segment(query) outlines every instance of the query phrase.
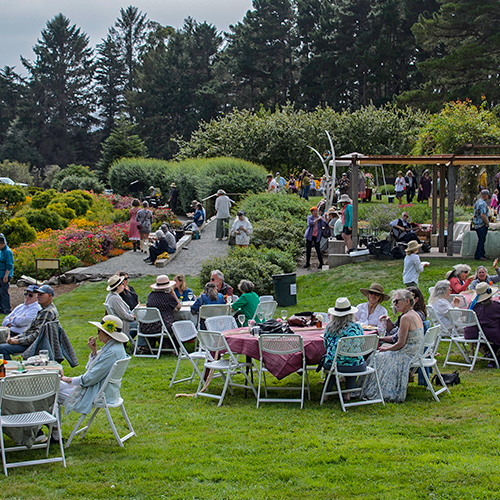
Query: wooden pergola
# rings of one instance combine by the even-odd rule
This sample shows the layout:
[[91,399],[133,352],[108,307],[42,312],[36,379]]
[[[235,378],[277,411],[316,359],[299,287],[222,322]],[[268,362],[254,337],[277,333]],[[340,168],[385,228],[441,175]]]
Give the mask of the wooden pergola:
[[[448,219],[447,232],[448,236],[447,247],[447,256],[453,256],[453,250],[454,208],[456,189],[456,167],[464,165],[500,165],[500,155],[450,155],[414,156],[367,156],[359,157],[355,154],[351,159],[351,179],[358,179],[359,173],[359,166],[370,164],[425,165],[432,167],[433,174],[432,209],[432,232],[435,233],[439,225],[439,252],[444,254],[445,207],[446,189],[440,189],[439,215],[437,204],[437,173],[440,172],[440,179],[448,179]],[[358,201],[357,182],[351,182],[351,197],[353,201],[353,248],[357,248],[358,240]],[[448,177],[446,177],[446,167],[448,167]]]

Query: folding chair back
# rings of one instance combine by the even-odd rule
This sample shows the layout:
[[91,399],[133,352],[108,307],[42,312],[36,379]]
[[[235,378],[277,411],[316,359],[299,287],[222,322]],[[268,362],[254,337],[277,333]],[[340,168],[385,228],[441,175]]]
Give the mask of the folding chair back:
[[263,302],[267,302],[275,300],[273,299],[275,298],[271,295],[264,295],[259,297],[259,301],[262,303]]
[[[302,336],[293,334],[270,334],[259,336],[259,353],[260,357],[259,376],[259,383],[257,393],[257,409],[261,402],[300,402],[302,410],[304,403],[305,386],[307,385],[308,396],[310,400],[310,393],[307,369],[306,368],[306,359]],[[282,387],[273,387],[273,390],[300,390],[300,397],[296,398],[271,398],[267,397],[268,389],[266,378],[265,357],[266,353],[270,355],[277,355],[281,356],[292,355],[296,353],[301,353],[302,361],[302,366],[297,372],[301,377],[301,387],[292,387],[288,386]],[[264,384],[265,393],[265,397],[261,397],[262,384]]]
[[218,316],[226,316],[231,314],[232,309],[230,305],[224,304],[208,304],[200,306],[199,314],[199,318],[198,329],[200,329],[201,321],[211,317]]
[[[183,343],[197,338],[197,331],[192,321],[187,320],[173,322],[172,329],[175,337],[179,346],[179,352],[176,366],[170,385],[171,388],[174,384],[187,381],[191,383],[196,373],[201,378],[201,373],[197,364],[200,360],[204,360],[206,356],[205,352],[197,349],[195,343],[195,351],[191,353],[188,352]],[[176,380],[176,377],[182,360],[189,360],[193,368],[192,372],[190,376],[182,379]]]
[[463,309],[467,309],[468,307],[468,305],[464,295],[460,294],[450,294],[449,299],[450,303],[454,304],[453,303],[455,298],[458,298],[459,302],[458,308]]
[[[448,316],[455,330],[462,332],[465,327],[476,327],[478,331],[477,339],[467,339],[462,335],[458,335],[452,336],[451,341],[446,358],[444,362],[443,367],[447,364],[462,366],[468,366],[471,372],[477,360],[481,359],[495,362],[497,368],[499,368],[499,364],[495,353],[491,345],[486,337],[478,320],[476,314],[473,310],[453,308],[448,310]],[[454,343],[460,349],[462,344],[476,345],[472,358],[465,356],[465,363],[462,363],[449,361],[449,357],[451,353],[451,348]],[[484,356],[479,356],[480,344],[485,344],[491,353],[491,359]]]
[[[173,352],[178,355],[177,347],[164,323],[159,310],[153,307],[138,306],[134,310],[134,314],[138,322],[137,337],[136,336],[137,341],[142,336],[145,340],[152,354],[137,354],[138,341],[136,344],[134,350],[134,356],[143,357],[156,357],[158,360],[162,351],[167,352]],[[159,323],[160,325],[157,332],[149,333],[145,333],[140,330],[143,324],[152,324],[154,323]],[[150,343],[150,339],[159,339],[159,346],[156,354],[154,354],[155,349]],[[163,349],[163,343],[165,338],[168,338],[173,348],[167,348]]]
[[[82,439],[84,438],[96,415],[101,408],[105,411],[109,423],[113,433],[120,447],[123,447],[123,442],[136,434],[131,424],[124,407],[123,400],[119,394],[114,402],[108,402],[106,398],[106,391],[109,386],[114,386],[115,390],[119,391],[124,374],[131,359],[130,356],[117,361],[113,365],[109,373],[95,397],[93,401],[92,407],[94,411],[88,421],[86,426],[80,428],[81,424],[87,415],[83,413],[75,425],[69,437],[65,447],[69,447],[75,435],[82,433]],[[124,419],[128,428],[129,433],[123,437],[120,437],[110,413],[109,408],[120,408]]]
[[[16,451],[27,450],[28,446],[17,446],[5,449],[3,432],[8,428],[38,428],[43,425],[48,425],[50,437],[53,426],[60,428],[58,405],[58,398],[60,382],[60,376],[58,372],[44,372],[44,373],[12,375],[4,378],[1,384],[0,399],[0,442],[3,466],[5,475],[8,476],[8,468],[46,463],[61,462],[66,467],[63,445],[60,439],[61,457],[49,458],[50,439],[45,443],[32,445],[30,449],[46,448],[46,458],[42,459],[18,462],[7,463],[6,456],[6,451]],[[47,400],[51,399],[49,411],[34,411],[17,414],[6,414],[4,408],[4,401],[27,404]]]
[[[114,310],[110,304],[106,302],[103,303],[103,304],[105,308],[107,316],[108,315],[112,315],[118,317],[120,316],[114,311]],[[134,352],[136,347],[136,343],[132,336],[130,331],[128,334],[130,344],[134,350]]]
[[259,315],[260,312],[266,320],[271,319],[273,316],[275,312],[277,306],[277,302],[273,300],[272,301],[260,302],[257,307],[253,317],[252,319],[255,320]]
[[[201,345],[207,352],[207,357],[214,360],[213,354],[217,353],[221,351],[225,351],[229,347],[225,339],[220,332],[215,332],[204,330],[198,330],[198,337]],[[228,353],[233,353],[229,348]]]
[[344,337],[340,339],[337,347],[336,356],[333,363],[336,363],[338,357],[343,356],[350,357],[367,356],[377,350],[379,340],[377,335],[360,335],[358,336]]
[[207,330],[212,331],[219,332],[221,333],[225,331],[237,328],[237,324],[235,318],[232,316],[215,316],[206,319],[205,322]]

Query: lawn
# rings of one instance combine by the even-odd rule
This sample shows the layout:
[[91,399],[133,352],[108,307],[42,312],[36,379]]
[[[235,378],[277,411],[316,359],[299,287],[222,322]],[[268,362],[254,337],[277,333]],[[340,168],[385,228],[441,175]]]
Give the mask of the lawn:
[[[311,399],[301,411],[297,404],[265,404],[257,411],[253,397],[245,398],[241,390],[227,397],[221,409],[211,400],[174,396],[194,391],[195,385],[181,384],[167,388],[175,365],[173,356],[163,356],[160,360],[133,358],[123,382],[122,395],[137,435],[119,448],[110,431],[104,415],[100,415],[84,440],[77,437],[67,451],[67,470],[59,464],[11,469],[9,477],[1,479],[4,499],[104,498],[237,499],[348,499],[355,498],[394,499],[497,499],[498,469],[498,372],[480,361],[473,373],[459,369],[462,383],[451,388],[451,395],[443,394],[438,404],[424,388],[411,383],[405,404],[368,405],[342,412],[339,403],[333,399],[319,407],[321,387],[318,374],[311,375]],[[301,310],[327,310],[339,295],[347,295],[355,305],[364,300],[358,289],[378,280],[388,290],[401,286],[402,261],[376,261],[340,267],[329,271],[297,277],[298,306],[287,308],[289,313]],[[95,330],[86,321],[101,319],[105,295],[105,283],[85,283],[72,292],[56,299],[62,322],[72,341],[82,365],[74,369],[66,368],[66,375],[82,374],[87,354],[86,340]],[[443,277],[457,260],[434,259],[421,276],[421,288],[428,299],[427,288]],[[144,302],[152,277],[136,280],[132,283]],[[67,437],[77,418],[76,414],[64,417],[63,435]],[[187,284],[199,291],[198,278],[189,276]],[[221,381],[213,381],[213,388],[220,387]]]

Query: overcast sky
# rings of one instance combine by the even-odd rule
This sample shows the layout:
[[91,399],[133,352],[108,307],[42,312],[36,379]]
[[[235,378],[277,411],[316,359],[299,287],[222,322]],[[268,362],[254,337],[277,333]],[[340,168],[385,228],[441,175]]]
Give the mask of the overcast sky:
[[93,47],[105,37],[108,30],[119,16],[120,9],[132,5],[137,7],[151,20],[178,28],[182,27],[184,19],[190,16],[199,22],[205,21],[216,26],[219,31],[227,31],[229,25],[238,23],[252,6],[252,0],[137,0],[133,1],[119,0],[0,0],[0,67],[15,66],[17,71],[23,73],[19,55],[31,60],[35,59],[32,48],[36,43],[47,22],[59,13],[63,14],[87,34]]

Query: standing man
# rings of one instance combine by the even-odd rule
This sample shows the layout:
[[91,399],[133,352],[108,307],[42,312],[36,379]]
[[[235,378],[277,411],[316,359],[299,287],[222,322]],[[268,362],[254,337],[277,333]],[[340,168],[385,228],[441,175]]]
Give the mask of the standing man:
[[5,317],[1,325],[10,329],[10,335],[15,336],[22,334],[35,318],[41,307],[38,302],[36,291],[39,288],[35,285],[29,285],[24,293],[24,302],[16,307],[10,314]]
[[412,200],[415,194],[417,186],[417,182],[416,179],[411,170],[408,170],[405,177],[406,187],[406,193],[407,203],[412,203]]
[[474,228],[478,237],[478,241],[476,251],[474,256],[475,260],[486,260],[486,256],[484,248],[489,225],[488,212],[489,214],[488,203],[490,195],[489,191],[486,189],[481,190],[481,197],[476,202],[474,206],[474,214],[473,218]]
[[0,232],[0,314],[9,314],[11,311],[10,297],[9,293],[10,281],[13,276],[13,255],[12,250],[8,247],[6,239],[4,235]]
[[27,329],[21,335],[10,337],[7,344],[0,344],[0,354],[4,354],[4,359],[10,360],[12,355],[22,354],[37,338],[40,334],[44,325],[49,322],[58,320],[58,311],[53,303],[54,291],[49,285],[44,285],[35,291],[38,296],[38,302],[41,307],[35,318]]
[[215,203],[216,217],[216,237],[220,242],[224,237],[228,237],[229,231],[229,221],[231,204],[234,203],[226,194],[225,190],[219,189],[217,192],[217,198]]
[[168,201],[170,210],[175,214],[177,206],[178,195],[179,193],[176,187],[176,183],[171,183],[171,189],[169,195],[169,199]]

